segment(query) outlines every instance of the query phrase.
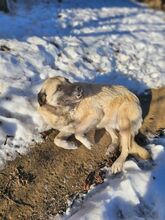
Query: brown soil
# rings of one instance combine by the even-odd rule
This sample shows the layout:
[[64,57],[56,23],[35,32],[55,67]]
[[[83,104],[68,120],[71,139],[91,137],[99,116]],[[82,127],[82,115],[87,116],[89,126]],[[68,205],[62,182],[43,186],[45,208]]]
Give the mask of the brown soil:
[[165,0],[138,0],[138,1],[147,3],[150,7],[157,9],[165,10]]
[[149,134],[147,133],[156,134],[160,134],[160,136],[162,132],[165,127],[165,113],[164,115],[165,109],[165,87],[161,87],[163,88],[149,90],[147,91],[139,97],[141,104],[143,112],[143,116],[144,120],[143,125],[140,130],[145,135]]
[[[98,131],[90,131],[88,134],[89,139],[95,144],[91,151],[88,150],[77,142],[80,147],[76,150],[65,150],[54,145],[53,140],[58,131],[51,132],[45,139],[44,143],[33,146],[27,155],[19,156],[14,161],[8,162],[5,169],[0,172],[0,219],[5,220],[45,220],[49,219],[49,216],[53,216],[66,210],[67,206],[67,199],[72,199],[72,197],[78,193],[84,192],[84,183],[89,173],[93,174],[92,171],[97,171],[96,174],[99,172],[100,168],[112,162],[107,160],[105,153],[107,148],[111,141],[109,136],[103,129]],[[144,117],[144,123],[141,129],[143,134],[160,132],[162,128],[165,128],[165,117],[164,113],[165,109],[165,88],[149,91],[141,96],[140,97],[142,105]],[[75,141],[73,137],[71,141]]]

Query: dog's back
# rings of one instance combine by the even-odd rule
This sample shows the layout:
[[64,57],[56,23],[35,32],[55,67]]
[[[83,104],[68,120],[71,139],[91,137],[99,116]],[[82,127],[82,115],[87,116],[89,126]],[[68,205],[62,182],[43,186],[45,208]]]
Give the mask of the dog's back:
[[[98,120],[97,128],[105,128],[109,123],[109,127],[111,125],[113,129],[119,129],[118,123],[118,119],[120,116],[119,111],[121,111],[121,106],[126,110],[123,110],[124,111],[125,117],[129,118],[129,119],[132,124],[132,133],[136,134],[141,125],[142,119],[142,114],[138,98],[131,92],[126,88],[122,86],[116,86],[118,85],[110,86],[101,85],[93,84],[89,84],[83,83],[85,84],[81,84],[82,88],[85,89],[85,93],[83,98],[78,105],[74,116],[75,120],[84,120],[82,119],[88,116],[86,115],[95,115],[97,120]],[[124,107],[123,105],[124,102]]]

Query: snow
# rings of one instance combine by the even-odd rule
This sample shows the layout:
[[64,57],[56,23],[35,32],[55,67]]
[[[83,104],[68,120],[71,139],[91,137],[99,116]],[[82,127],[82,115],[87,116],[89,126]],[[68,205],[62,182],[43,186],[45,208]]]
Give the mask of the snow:
[[[83,0],[64,0],[61,4],[52,0],[28,8],[28,3],[24,4],[20,1],[20,5],[10,15],[0,12],[0,135],[0,168],[4,167],[6,161],[14,159],[17,155],[27,153],[34,142],[41,141],[39,132],[47,128],[37,112],[37,103],[36,96],[44,80],[48,77],[59,75],[67,77],[72,81],[79,81],[115,84],[122,84],[137,93],[144,91],[147,87],[157,88],[165,85],[165,23],[165,13],[149,9],[143,5],[126,0],[92,0],[84,2]],[[164,149],[165,139],[161,138],[158,143],[150,145],[156,165],[149,169],[139,168],[134,161],[127,161],[123,173],[116,176],[109,175],[104,184],[93,189],[85,198],[83,203],[76,210],[68,209],[64,218],[75,219],[96,219],[100,220],[109,219],[113,220],[118,219],[148,220],[152,219],[165,220],[164,206],[165,202],[165,179],[163,174],[165,167],[163,159],[165,155]],[[1,50],[3,45],[9,47],[6,51]]]
[[[116,175],[109,174],[104,183],[91,190],[84,199],[85,200],[81,201],[78,207],[73,207],[72,209],[68,209],[67,212],[63,218],[59,217],[59,219],[82,220],[94,219],[99,220],[110,220],[108,219],[117,220],[121,219],[132,220],[141,220],[145,219],[150,220],[165,219],[164,204],[165,204],[164,189],[165,179],[163,175],[164,169],[164,160],[165,154],[164,149],[162,145],[158,145],[152,144],[150,146],[155,162],[155,166],[151,173],[151,168],[146,164],[145,168],[141,169],[133,160],[126,161],[124,168],[124,173]],[[145,164],[143,161],[143,167]]]

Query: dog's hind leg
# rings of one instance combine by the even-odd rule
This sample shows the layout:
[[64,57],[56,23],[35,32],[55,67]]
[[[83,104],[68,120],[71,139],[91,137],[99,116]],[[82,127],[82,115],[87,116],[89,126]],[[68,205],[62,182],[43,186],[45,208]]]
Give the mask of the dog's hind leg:
[[123,165],[128,155],[129,150],[131,147],[132,136],[131,135],[131,128],[129,119],[126,117],[124,116],[126,115],[121,113],[119,120],[119,131],[120,141],[121,153],[119,157],[117,159],[113,164],[111,168],[112,172],[112,173],[116,173],[121,171],[123,167]]
[[106,154],[108,156],[112,155],[110,154],[114,154],[114,153],[119,146],[119,138],[117,133],[114,129],[107,127],[105,128],[108,133],[110,134],[111,138],[111,143],[108,148]]
[[139,145],[133,140],[132,141],[132,146],[129,150],[129,154],[132,154],[139,157],[144,160],[150,159],[151,157],[150,153],[144,148]]
[[123,133],[119,134],[121,135],[120,142],[121,140],[121,152],[120,156],[117,159],[113,164],[111,168],[112,172],[112,173],[116,173],[122,171],[123,165],[128,155],[129,148],[131,136],[130,133]]

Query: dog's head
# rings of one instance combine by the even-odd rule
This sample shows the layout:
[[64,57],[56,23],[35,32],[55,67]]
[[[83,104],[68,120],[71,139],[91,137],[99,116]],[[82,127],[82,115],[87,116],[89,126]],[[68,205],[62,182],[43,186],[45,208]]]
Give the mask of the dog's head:
[[42,87],[40,92],[38,94],[38,101],[40,105],[41,106],[47,104],[54,106],[60,106],[71,105],[76,103],[79,102],[82,97],[83,93],[82,88],[77,84],[71,83],[68,79],[63,77],[58,76],[56,77],[50,78],[45,81]]
[[58,101],[58,99],[61,95],[63,88],[64,87],[70,83],[68,79],[60,76],[58,76],[56,77],[48,78],[43,84],[41,89],[39,93],[38,94],[38,102],[40,106],[47,104],[53,105],[56,106]]
[[62,94],[59,98],[58,101],[59,105],[64,106],[71,106],[79,102],[80,102],[83,97],[83,89],[81,85],[74,83],[70,83],[72,84],[69,84],[64,87],[63,88]]

